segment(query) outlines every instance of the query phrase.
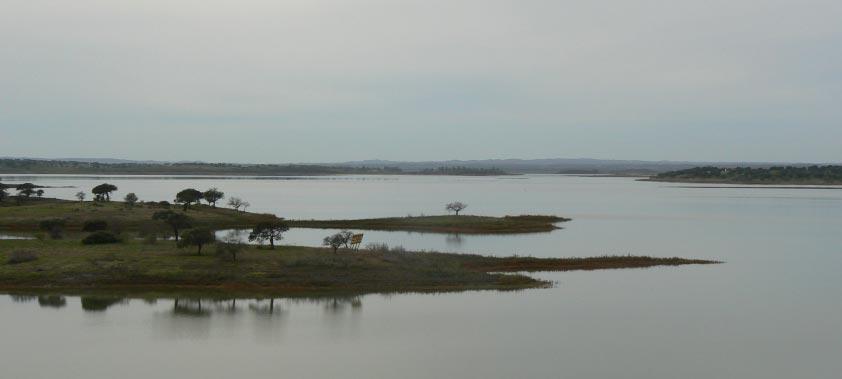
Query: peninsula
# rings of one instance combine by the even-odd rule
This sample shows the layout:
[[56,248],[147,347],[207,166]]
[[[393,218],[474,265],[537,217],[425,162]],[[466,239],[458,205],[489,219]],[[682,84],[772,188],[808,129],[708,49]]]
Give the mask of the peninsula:
[[[487,289],[500,290],[548,287],[551,282],[525,275],[530,272],[611,269],[720,263],[709,260],[636,256],[607,256],[584,258],[495,257],[437,252],[417,252],[376,244],[357,249],[337,245],[332,248],[246,244],[225,238],[218,242],[213,230],[237,228],[250,229],[257,242],[262,242],[267,234],[278,238],[289,226],[391,230],[409,230],[508,233],[555,228],[554,223],[567,220],[556,216],[511,216],[498,218],[475,216],[438,216],[386,219],[319,221],[286,221],[275,216],[188,202],[181,206],[155,202],[119,202],[100,196],[98,201],[72,201],[44,198],[8,197],[0,203],[0,231],[26,233],[23,239],[0,239],[0,291],[48,290],[73,291],[119,290],[124,291],[197,291],[256,295],[322,291],[361,292],[444,291]],[[189,194],[187,190],[179,193],[180,198]],[[160,238],[180,235],[181,239]]]
[[835,165],[819,166],[779,166],[764,168],[741,167],[727,168],[708,166],[661,173],[644,180],[651,181],[689,183],[781,185],[842,185],[842,166]]

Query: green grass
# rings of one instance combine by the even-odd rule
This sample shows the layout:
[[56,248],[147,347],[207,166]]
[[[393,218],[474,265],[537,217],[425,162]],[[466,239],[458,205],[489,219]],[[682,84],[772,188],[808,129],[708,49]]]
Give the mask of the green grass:
[[[115,201],[107,202],[81,202],[52,199],[31,199],[18,205],[11,199],[0,203],[0,230],[19,231],[30,231],[37,230],[40,221],[57,218],[65,220],[68,233],[79,231],[84,221],[100,219],[127,229],[135,229],[145,225],[156,224],[163,224],[151,219],[153,214],[164,209],[150,204],[140,204],[128,209],[124,203]],[[207,205],[194,205],[185,213],[193,219],[193,225],[215,229],[236,228],[251,228],[258,222],[277,218],[273,215],[240,212],[224,208],[213,208]],[[170,209],[181,212],[181,207],[174,204]]]
[[405,231],[444,233],[487,234],[503,234],[548,232],[559,228],[556,223],[571,220],[563,217],[530,215],[497,217],[464,215],[457,216],[451,215],[443,215],[441,216],[427,216],[342,220],[293,220],[288,222],[292,227],[312,228]]
[[[499,258],[470,255],[427,252],[407,252],[399,250],[359,251],[342,250],[336,255],[329,249],[294,246],[282,246],[272,250],[249,246],[233,261],[222,260],[213,255],[213,248],[205,248],[205,255],[197,256],[194,249],[178,249],[172,241],[163,241],[150,245],[134,240],[118,244],[91,246],[84,246],[77,240],[0,240],[0,290],[8,291],[40,289],[67,290],[112,289],[184,291],[189,290],[229,293],[251,293],[256,294],[330,291],[357,292],[442,291],[480,289],[511,289],[545,287],[551,283],[518,274],[503,274],[499,272],[557,271],[711,263],[717,262],[673,258],[615,257],[557,259],[524,258],[516,257]],[[29,250],[37,255],[37,260],[13,264],[6,263],[13,251]]]

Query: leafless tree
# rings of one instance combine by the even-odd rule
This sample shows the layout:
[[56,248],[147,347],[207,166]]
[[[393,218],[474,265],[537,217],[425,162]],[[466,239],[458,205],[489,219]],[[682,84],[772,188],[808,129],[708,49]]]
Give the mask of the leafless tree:
[[458,216],[460,211],[464,210],[468,205],[458,201],[457,202],[453,202],[446,205],[446,210],[449,211],[453,211]]
[[231,197],[228,202],[227,204],[237,211],[242,207],[244,202],[241,198],[235,197]]

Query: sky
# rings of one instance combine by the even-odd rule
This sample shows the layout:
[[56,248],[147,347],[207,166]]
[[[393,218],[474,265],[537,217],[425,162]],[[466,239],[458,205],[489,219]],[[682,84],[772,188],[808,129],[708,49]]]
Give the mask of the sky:
[[716,161],[842,162],[842,0],[295,0],[52,0],[0,0],[0,156],[111,158],[232,162],[335,162],[366,159],[415,160],[582,157],[616,159]]

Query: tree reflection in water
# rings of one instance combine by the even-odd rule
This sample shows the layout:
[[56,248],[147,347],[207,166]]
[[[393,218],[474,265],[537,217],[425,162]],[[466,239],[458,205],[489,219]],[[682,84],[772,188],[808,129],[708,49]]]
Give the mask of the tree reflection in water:
[[120,297],[109,297],[91,296],[86,297],[81,297],[81,303],[82,309],[88,312],[102,312],[112,306],[116,304],[124,304],[128,302],[127,299]]
[[41,307],[61,308],[65,306],[67,302],[65,296],[53,295],[43,295],[38,297],[38,302]]
[[211,315],[211,309],[203,308],[202,303],[202,299],[187,299],[175,298],[172,314],[177,316],[198,317],[207,317]]
[[[258,316],[280,316],[288,313],[297,306],[314,305],[320,306],[326,314],[335,315],[341,314],[347,311],[358,312],[362,310],[362,297],[353,295],[339,296],[324,296],[250,299],[199,297],[177,297],[173,298],[139,297],[135,298],[99,295],[79,296],[82,309],[87,312],[103,312],[116,305],[141,304],[154,308],[158,305],[160,300],[173,300],[172,307],[169,313],[174,316],[183,316],[195,318],[209,317],[215,314],[236,315],[241,315],[245,309]],[[50,294],[46,295],[26,295],[16,294],[8,296],[14,303],[26,303],[36,301],[40,307],[49,308],[63,308],[67,306],[68,298],[63,295]]]
[[447,234],[445,238],[445,242],[447,246],[456,248],[462,246],[464,242],[464,240],[461,234],[453,233],[455,234]]

